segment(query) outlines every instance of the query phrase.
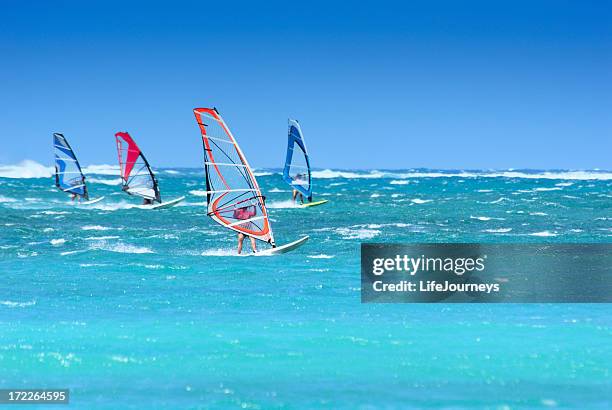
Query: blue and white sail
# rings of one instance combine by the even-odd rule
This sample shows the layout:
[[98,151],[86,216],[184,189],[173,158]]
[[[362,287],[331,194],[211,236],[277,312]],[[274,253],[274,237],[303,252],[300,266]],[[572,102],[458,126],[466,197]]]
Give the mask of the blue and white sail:
[[283,175],[283,179],[291,186],[303,195],[307,197],[310,202],[312,200],[311,168],[308,154],[301,129],[299,123],[295,120],[289,119],[288,140],[286,159]]
[[72,149],[64,136],[58,133],[53,134],[55,158],[55,179],[57,188],[64,192],[77,195],[89,201],[89,198],[85,179],[78,161]]

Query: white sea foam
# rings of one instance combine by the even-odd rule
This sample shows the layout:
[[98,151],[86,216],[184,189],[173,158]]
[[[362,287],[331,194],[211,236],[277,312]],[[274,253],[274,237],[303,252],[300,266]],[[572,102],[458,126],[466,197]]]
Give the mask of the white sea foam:
[[496,200],[490,202],[488,203],[495,204],[500,203],[509,199],[505,197],[501,197]]
[[555,186],[562,187],[566,187],[574,185],[574,183],[572,182],[563,182],[555,184]]
[[17,202],[17,200],[13,198],[7,197],[0,195],[0,203],[12,203]]
[[25,160],[15,165],[0,165],[0,177],[7,178],[21,179],[24,178],[47,178],[51,177],[54,171],[54,167],[48,167],[31,160]]
[[120,242],[114,242],[110,243],[105,241],[99,241],[91,244],[90,249],[95,250],[100,250],[113,252],[120,253],[141,254],[145,254],[154,253],[150,248],[137,246]]
[[288,190],[282,190],[278,188],[274,188],[268,191],[268,192],[272,193],[289,192]]
[[205,190],[191,190],[190,189],[189,194],[196,196],[202,197],[206,197],[207,195],[207,191]]
[[378,171],[372,171],[368,173],[361,173],[350,171],[337,171],[329,169],[325,169],[327,170],[315,171],[312,172],[312,177],[320,179],[343,178],[349,179],[360,178],[379,178],[384,177],[384,174]]
[[179,171],[170,169],[164,169],[166,170],[162,170],[166,173],[172,175],[177,175],[182,174]]
[[370,195],[370,198],[377,198],[381,196],[381,195],[377,193],[374,193]]
[[562,188],[558,187],[540,187],[533,190],[536,192],[540,192],[553,191],[562,190]]
[[59,238],[57,239],[53,239],[50,241],[51,245],[56,246],[62,245],[67,241],[63,238]]
[[477,190],[477,192],[482,193],[486,193],[493,192],[493,190],[489,189],[481,189]]
[[121,178],[111,179],[88,178],[87,178],[87,182],[90,183],[96,184],[100,184],[112,186],[116,186],[121,184]]
[[259,176],[260,177],[273,175],[273,173],[272,172],[260,171],[255,171],[253,172],[255,176]]
[[9,300],[0,300],[0,305],[6,306],[10,308],[21,308],[25,307],[34,306],[37,302],[34,300],[26,302],[17,302]]
[[548,231],[540,231],[542,232],[537,232],[529,234],[529,236],[544,237],[550,237],[559,236],[557,235],[559,234]]
[[110,175],[114,175],[116,176],[120,175],[120,169],[119,165],[114,165],[101,164],[97,165],[89,165],[83,168],[82,170],[84,174]]
[[410,183],[409,181],[405,180],[393,180],[389,182],[389,184],[394,185],[406,185]]
[[434,201],[432,200],[425,200],[417,198],[413,199],[411,199],[411,202],[417,204],[423,204],[428,203]]
[[490,233],[507,233],[513,230],[511,229],[513,228],[499,228],[497,229],[487,229],[483,230],[483,232]]
[[357,228],[338,228],[334,231],[341,235],[345,239],[360,239],[364,240],[367,239],[371,239],[379,235],[381,231],[377,229]]
[[267,208],[274,209],[275,209],[295,208],[299,207],[299,203],[297,202],[293,202],[290,198],[289,200],[281,201],[273,201],[269,203],[267,203]]
[[91,230],[100,231],[104,231],[113,229],[113,228],[101,226],[102,225],[87,225],[80,228],[83,230],[87,230],[85,231]]
[[315,259],[331,259],[335,257],[335,255],[319,254],[315,255],[311,255],[307,256],[308,258]]
[[546,216],[549,214],[542,212],[532,212],[530,213],[529,214],[529,215],[534,216]]
[[[234,248],[232,249],[214,249],[206,250],[201,253],[201,256],[227,256],[232,257],[239,256],[241,256],[237,254],[237,250]],[[245,251],[244,247],[242,252],[246,252]],[[250,252],[250,248],[246,250]]]
[[499,218],[483,216],[470,216],[470,219],[473,219],[482,221],[499,220],[506,220],[503,218]]

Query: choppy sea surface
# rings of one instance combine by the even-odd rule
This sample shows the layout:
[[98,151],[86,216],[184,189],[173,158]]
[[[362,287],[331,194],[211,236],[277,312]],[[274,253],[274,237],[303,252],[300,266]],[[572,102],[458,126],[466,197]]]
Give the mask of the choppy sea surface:
[[293,253],[275,257],[235,258],[235,236],[206,217],[202,169],[158,169],[163,200],[188,195],[179,206],[159,212],[140,208],[138,200],[121,193],[116,166],[86,166],[91,197],[106,195],[106,200],[88,207],[76,207],[54,187],[50,168],[26,162],[0,170],[0,388],[71,388],[71,409],[223,408],[329,408],[488,408],[492,409],[541,408],[611,409],[612,405],[612,306],[605,304],[490,305],[444,304],[363,305],[360,301],[359,243],[364,242],[612,242],[612,171],[441,171],[437,170],[361,171],[318,170],[314,174],[315,200],[328,199],[330,203],[309,209],[296,209],[278,170],[256,170],[268,204],[277,243],[284,244],[307,234],[311,240]]

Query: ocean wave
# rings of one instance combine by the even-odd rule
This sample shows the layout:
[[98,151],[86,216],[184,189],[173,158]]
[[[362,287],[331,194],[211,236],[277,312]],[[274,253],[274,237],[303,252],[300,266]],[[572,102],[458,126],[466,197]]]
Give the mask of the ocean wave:
[[379,235],[381,231],[377,229],[359,228],[338,228],[334,231],[341,235],[345,239],[359,239],[363,240],[367,239],[371,239]]
[[394,185],[406,185],[410,183],[409,181],[405,180],[393,180],[389,182],[389,184]]
[[306,257],[313,259],[331,259],[335,257],[335,255],[319,254],[315,255],[309,255]]
[[[201,252],[201,256],[216,256],[214,257],[223,256],[228,256],[232,257],[241,256],[237,254],[237,250],[234,248],[232,249],[212,249]],[[244,248],[243,251],[244,253]]]
[[481,232],[490,233],[507,233],[513,230],[511,229],[513,228],[500,228],[496,229],[486,229]]
[[432,200],[426,200],[415,198],[417,199],[411,199],[411,202],[415,204],[423,204],[428,203],[434,201]]
[[87,182],[89,183],[98,184],[102,184],[112,186],[122,185],[121,184],[122,181],[121,178],[111,179],[109,179],[89,178],[87,178]]
[[189,194],[196,196],[202,197],[206,197],[207,195],[207,191],[205,190],[191,190],[190,189]]
[[21,308],[25,307],[34,306],[37,302],[34,300],[26,302],[17,302],[9,300],[0,300],[0,305],[6,306],[10,308]]
[[98,165],[89,165],[82,168],[83,173],[86,174],[109,175],[120,176],[120,169],[119,165],[114,165],[100,164]]
[[102,225],[86,225],[81,227],[82,230],[87,230],[85,231],[91,230],[100,231],[104,231],[113,229],[113,228],[101,226]]
[[529,234],[529,236],[544,237],[553,237],[558,236],[558,234],[553,232],[547,231],[540,231],[542,232],[537,232]]
[[90,247],[90,249],[95,250],[100,250],[119,253],[142,254],[149,254],[154,253],[150,248],[137,246],[120,242],[115,242],[111,243],[104,241],[94,242]]
[[503,178],[530,179],[571,180],[612,180],[612,172],[608,171],[591,170],[541,171],[517,171],[511,170],[489,171],[427,171],[429,170],[404,172],[398,171],[381,171],[377,170],[367,171],[347,171],[326,169],[321,171],[312,171],[313,178],[319,178],[323,179],[336,178],[354,179],[363,178],[391,178],[397,181],[410,178]]
[[299,204],[289,199],[290,200],[280,201],[273,201],[269,203],[266,204],[267,208],[274,209],[276,209],[298,208]]
[[66,243],[66,240],[63,238],[59,238],[57,239],[53,239],[50,241],[51,245],[56,246],[62,245]]
[[17,202],[17,200],[13,198],[7,197],[0,195],[0,203],[12,203]]
[[50,178],[54,172],[54,168],[45,166],[37,162],[30,160],[24,160],[17,164],[13,165],[0,165],[0,177],[5,178],[21,179],[28,178]]
[[483,216],[470,216],[470,219],[473,219],[481,221],[500,220],[506,220],[503,218],[499,218]]

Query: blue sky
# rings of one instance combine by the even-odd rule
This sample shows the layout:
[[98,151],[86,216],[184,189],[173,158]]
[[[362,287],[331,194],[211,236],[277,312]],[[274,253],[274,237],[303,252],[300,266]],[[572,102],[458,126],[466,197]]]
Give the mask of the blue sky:
[[3,23],[0,27],[0,122],[3,142],[0,163],[9,164],[28,158],[50,165],[52,132],[64,132],[84,164],[116,163],[114,132],[129,130],[154,166],[200,166],[201,140],[191,109],[200,106],[217,106],[254,167],[281,167],[284,159],[288,116],[300,120],[315,167],[332,168],[593,168],[612,169],[612,8],[607,2],[573,1],[492,1],[332,2],[168,2],[26,2],[11,0],[0,3]]

